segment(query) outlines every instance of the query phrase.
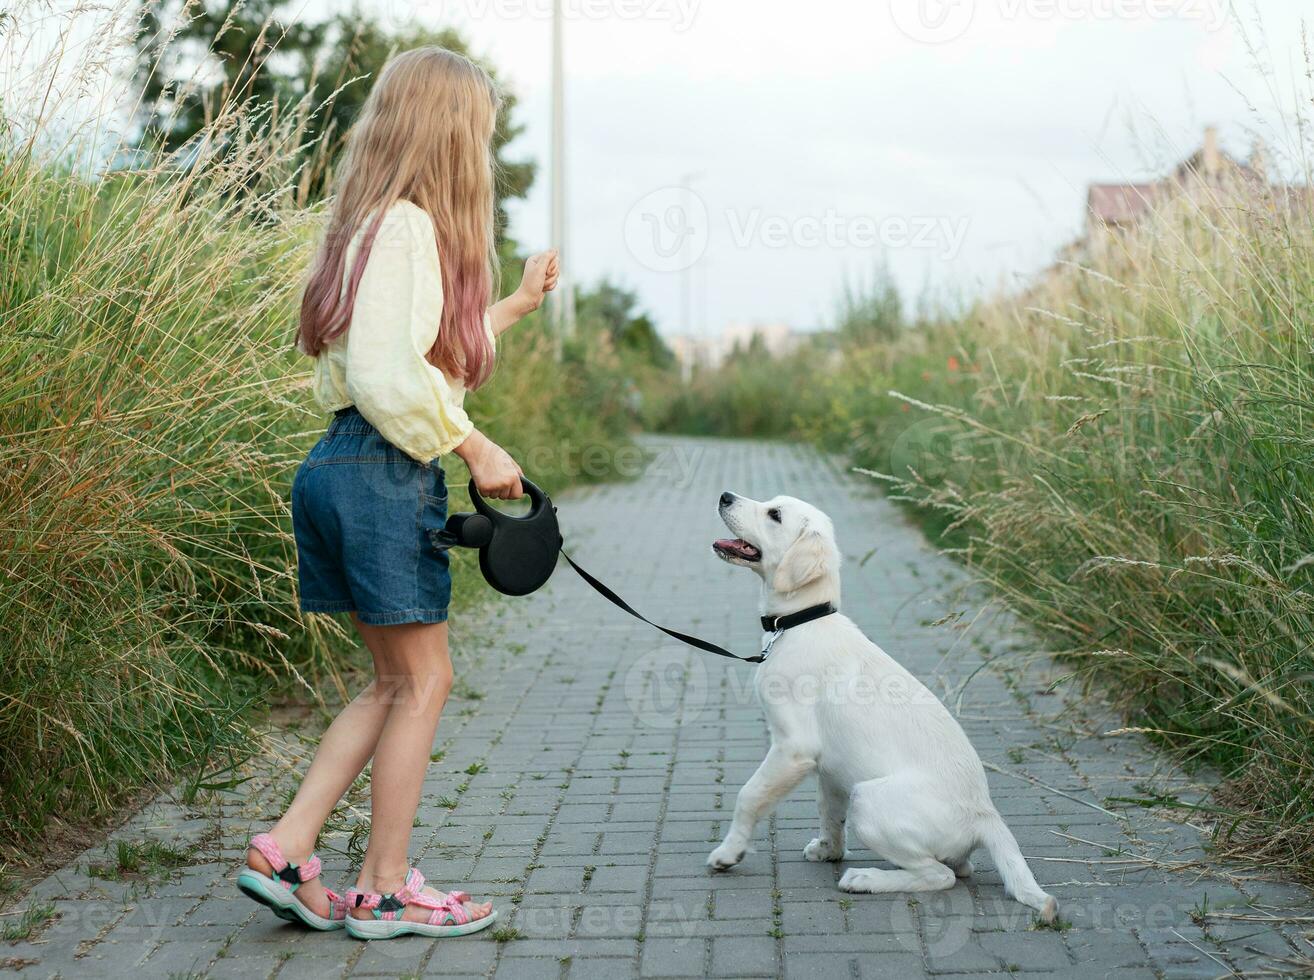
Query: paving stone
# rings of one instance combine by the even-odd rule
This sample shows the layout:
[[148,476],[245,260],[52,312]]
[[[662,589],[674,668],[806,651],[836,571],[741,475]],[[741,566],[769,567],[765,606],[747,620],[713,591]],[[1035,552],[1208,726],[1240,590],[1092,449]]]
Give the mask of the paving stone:
[[434,941],[416,937],[402,941],[371,942],[361,944],[360,954],[350,969],[350,976],[385,976],[398,977],[418,974],[434,946]]
[[1022,937],[1012,933],[1001,933],[976,934],[974,941],[985,952],[996,957],[1006,968],[1063,970],[1072,965],[1073,961],[1061,936],[1051,932],[1034,932]]
[[210,961],[216,957],[225,944],[221,941],[211,940],[184,940],[159,943],[142,965],[148,972],[157,973],[187,975],[203,973]]
[[[277,974],[280,980],[330,980],[330,977],[338,977],[346,975],[347,964],[343,962],[344,958],[340,953],[330,960],[320,956],[305,956],[298,952],[289,959],[285,959]],[[238,980],[242,973],[225,973],[225,976],[233,976],[234,980]],[[221,960],[215,967],[222,963],[229,963],[229,960]],[[214,976],[214,966],[210,970],[210,976]],[[234,963],[244,963],[244,960],[234,960]]]
[[759,936],[747,936],[716,938],[712,940],[712,975],[723,977],[772,976],[779,974],[776,940],[764,933]]
[[505,944],[502,951],[502,959],[518,957],[537,957],[550,956],[558,958],[579,955],[622,957],[637,955],[639,943],[633,938],[594,938],[577,936],[570,938],[548,939],[527,939]]
[[845,917],[843,909],[839,905],[840,898],[834,897],[827,900],[798,902],[785,900],[781,903],[782,919],[782,928],[789,934],[810,932],[826,934],[845,932]]
[[278,970],[280,977],[296,976],[288,973],[285,967],[290,961],[279,955],[267,955],[262,957],[240,959],[224,957],[215,960],[206,971],[206,976],[215,980],[253,980],[272,976]]
[[855,977],[868,978],[911,980],[928,976],[919,957],[909,954],[888,954],[874,955],[852,952],[821,952],[812,951],[805,953],[785,953],[784,976],[792,980],[851,980]]
[[755,919],[759,921],[768,921],[772,918],[775,901],[770,893],[756,889],[736,889],[734,890],[717,890],[714,899],[714,915],[717,920],[736,919]]
[[603,958],[591,957],[573,957],[568,965],[568,980],[624,980],[639,976],[636,964],[629,960],[613,958]]
[[452,942],[441,940],[435,947],[425,967],[424,975],[483,975],[495,964],[500,950],[499,944],[482,937],[470,941]]
[[641,891],[647,883],[648,873],[647,865],[637,866],[597,866],[592,873],[588,888],[590,894],[602,892],[630,892]]
[[496,975],[507,980],[549,980],[559,977],[565,965],[560,960],[547,958],[503,959],[498,963]]
[[685,939],[673,941],[645,941],[640,962],[640,972],[642,977],[705,977],[706,939]]
[[585,873],[583,868],[578,866],[569,867],[540,867],[531,872],[525,882],[526,890],[533,892],[563,892],[578,893],[582,888],[582,883]]

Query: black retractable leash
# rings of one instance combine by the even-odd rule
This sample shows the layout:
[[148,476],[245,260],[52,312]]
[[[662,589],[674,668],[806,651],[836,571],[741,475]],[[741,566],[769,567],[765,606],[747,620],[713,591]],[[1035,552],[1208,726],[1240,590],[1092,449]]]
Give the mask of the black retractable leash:
[[732,659],[753,663],[761,663],[765,658],[763,654],[753,657],[741,657],[709,641],[654,623],[639,613],[607,586],[581,567],[563,550],[561,554],[579,576],[596,591],[622,610],[673,638],[703,651]]
[[[438,551],[458,547],[479,549],[481,573],[494,589],[511,596],[525,596],[542,587],[552,575],[559,553],[582,579],[603,597],[633,617],[686,644],[712,654],[749,663],[762,663],[771,647],[756,657],[741,657],[714,643],[652,622],[565,553],[555,508],[546,494],[523,476],[521,482],[532,503],[528,514],[518,517],[501,512],[484,501],[472,479],[468,490],[477,513],[450,515],[443,530],[429,531],[432,544]],[[825,604],[785,616],[761,618],[764,631],[773,632],[772,643],[784,630],[838,611],[832,604]]]

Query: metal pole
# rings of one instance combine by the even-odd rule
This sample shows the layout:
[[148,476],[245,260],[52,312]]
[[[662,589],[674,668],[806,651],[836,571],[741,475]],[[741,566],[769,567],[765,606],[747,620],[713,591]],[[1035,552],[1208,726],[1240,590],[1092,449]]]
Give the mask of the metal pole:
[[551,157],[551,244],[560,251],[563,270],[551,310],[559,354],[563,341],[573,336],[575,323],[574,294],[569,275],[568,234],[566,226],[567,195],[566,190],[564,73],[562,0],[554,0],[552,27],[552,134]]
[[[695,350],[704,350],[707,340],[703,335],[706,329],[695,333],[693,318],[694,266],[697,264],[693,255],[693,235],[686,235],[682,243],[682,263],[680,287],[681,291],[681,329]],[[681,206],[687,209],[685,221],[690,220],[688,216],[693,214],[695,210],[692,205],[694,182],[703,176],[703,171],[686,173],[680,177],[680,185],[682,192]]]
[[[692,308],[692,281],[691,236],[686,235],[681,245],[682,257],[681,282],[681,328],[686,336],[693,337]],[[686,207],[691,191],[691,178],[686,174],[682,179],[681,184],[684,192],[681,203]]]

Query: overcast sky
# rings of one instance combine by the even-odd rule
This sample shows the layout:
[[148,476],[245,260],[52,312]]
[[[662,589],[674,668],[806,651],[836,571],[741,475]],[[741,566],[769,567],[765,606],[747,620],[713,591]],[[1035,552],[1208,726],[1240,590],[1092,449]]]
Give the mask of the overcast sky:
[[[964,0],[566,0],[571,271],[586,283],[605,275],[635,288],[667,333],[684,328],[684,267],[692,261],[690,317],[694,331],[717,332],[731,321],[784,321],[804,330],[830,321],[842,283],[886,262],[908,295],[972,296],[1041,269],[1081,224],[1086,183],[1151,174],[1197,147],[1206,124],[1219,125],[1225,147],[1244,157],[1256,133],[1289,147],[1277,103],[1293,104],[1292,78],[1302,73],[1300,4],[1292,0],[1264,0],[1262,25],[1248,2],[1234,13],[1220,0]],[[528,128],[515,149],[546,164],[549,144],[550,0],[373,0],[390,19],[456,24],[500,69],[521,99],[519,118]],[[514,233],[528,247],[545,244],[549,232],[546,169],[532,197],[514,213]],[[1256,69],[1255,55],[1274,69],[1275,81]],[[694,197],[677,190],[689,173]]]
[[[1257,0],[1130,0],[564,0],[566,23],[570,235],[565,263],[577,282],[592,283],[605,276],[634,289],[665,332],[717,333],[730,322],[782,322],[804,330],[830,324],[842,287],[886,264],[909,299],[954,300],[1016,285],[1045,266],[1082,225],[1087,183],[1155,175],[1199,147],[1206,124],[1218,125],[1225,148],[1242,157],[1261,136],[1291,172],[1302,172],[1290,122],[1309,107],[1299,0]],[[543,165],[531,198],[513,210],[513,232],[527,249],[548,246],[551,0],[359,0],[390,24],[456,25],[521,98],[517,116],[527,129],[511,152]],[[351,0],[288,0],[287,13],[312,18],[348,8]]]

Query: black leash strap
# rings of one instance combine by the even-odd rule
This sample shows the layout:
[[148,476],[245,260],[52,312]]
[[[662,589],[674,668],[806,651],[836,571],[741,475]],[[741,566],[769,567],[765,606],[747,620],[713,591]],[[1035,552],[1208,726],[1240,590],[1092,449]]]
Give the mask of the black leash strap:
[[561,553],[568,563],[581,578],[603,597],[630,615],[653,627],[674,639],[709,653],[743,662],[760,663],[765,659],[762,655],[751,657],[741,657],[709,641],[665,627],[651,621],[638,612],[606,585],[576,563],[563,549]]

